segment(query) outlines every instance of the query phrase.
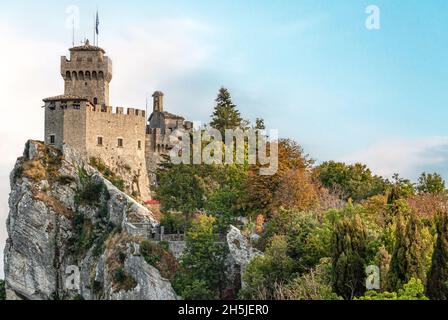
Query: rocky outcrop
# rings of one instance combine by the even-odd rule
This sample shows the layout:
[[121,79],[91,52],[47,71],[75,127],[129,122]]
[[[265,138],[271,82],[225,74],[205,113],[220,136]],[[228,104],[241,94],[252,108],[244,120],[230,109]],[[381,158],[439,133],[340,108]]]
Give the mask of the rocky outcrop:
[[253,247],[250,242],[242,233],[237,227],[231,226],[229,231],[227,235],[227,244],[229,248],[229,260],[228,265],[233,266],[229,270],[229,277],[234,279],[239,278],[241,282],[241,285],[245,285],[242,280],[245,269],[248,263],[253,259],[258,256],[262,255],[262,253]]
[[63,152],[35,141],[28,141],[23,157],[19,158],[10,176],[11,188],[9,203],[10,211],[7,223],[8,238],[5,250],[5,276],[8,299],[112,299],[148,300],[153,299],[177,299],[169,281],[163,278],[158,270],[146,262],[139,254],[138,246],[143,238],[126,232],[133,223],[145,224],[150,227],[156,227],[157,223],[151,213],[133,199],[118,189],[72,150],[65,148]]

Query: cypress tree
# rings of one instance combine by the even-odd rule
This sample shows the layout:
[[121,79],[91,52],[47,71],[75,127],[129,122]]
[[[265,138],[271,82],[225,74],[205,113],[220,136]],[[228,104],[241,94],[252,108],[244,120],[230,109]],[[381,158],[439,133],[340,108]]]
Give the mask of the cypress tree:
[[411,214],[407,220],[404,213],[401,211],[397,217],[396,230],[396,238],[387,281],[387,286],[389,291],[396,291],[400,289],[413,278],[422,280],[424,283],[425,277],[425,258],[424,254],[425,247],[422,236],[422,226],[420,221],[415,214]]
[[365,281],[366,277],[365,272],[366,246],[366,233],[365,228],[358,214],[351,218],[346,217],[337,222],[333,234],[333,243],[332,276],[333,288],[336,293],[346,299],[350,299],[361,296],[365,293]]
[[225,129],[235,129],[241,127],[243,120],[241,117],[240,113],[237,109],[235,104],[233,104],[229,91],[223,87],[219,91],[218,96],[216,100],[216,104],[210,125],[212,127],[220,131],[224,138]]
[[432,264],[428,275],[427,288],[427,296],[435,300],[448,300],[448,212],[443,212],[438,215],[437,220],[437,238],[432,259]]

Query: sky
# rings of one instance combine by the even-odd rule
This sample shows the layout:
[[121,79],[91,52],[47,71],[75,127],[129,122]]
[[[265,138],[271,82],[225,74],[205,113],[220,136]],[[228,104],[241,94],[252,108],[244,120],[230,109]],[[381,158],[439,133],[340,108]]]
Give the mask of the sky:
[[[223,85],[228,88],[243,117],[253,121],[258,117],[264,118],[268,128],[278,129],[281,137],[294,138],[318,162],[329,160],[366,163],[375,173],[389,177],[395,173],[415,180],[421,172],[439,172],[448,180],[448,128],[445,123],[448,118],[448,2],[444,0],[411,0],[403,1],[381,0],[269,0],[222,1],[202,0],[55,1],[10,1],[0,0],[0,135],[0,247],[4,246],[6,235],[5,223],[8,212],[9,174],[28,139],[43,139],[43,98],[63,93],[63,83],[59,72],[60,56],[67,55],[72,43],[72,22],[75,15],[75,43],[93,37],[94,12],[99,11],[100,25],[99,44],[114,62],[114,77],[111,83],[111,105],[144,108],[146,97],[158,90],[165,92],[165,107],[168,111],[186,116],[189,120],[208,122],[218,89]],[[373,13],[365,10],[372,5],[376,6],[375,22],[379,22],[379,29],[368,29],[366,23]],[[3,275],[3,257],[0,253],[0,279]]]

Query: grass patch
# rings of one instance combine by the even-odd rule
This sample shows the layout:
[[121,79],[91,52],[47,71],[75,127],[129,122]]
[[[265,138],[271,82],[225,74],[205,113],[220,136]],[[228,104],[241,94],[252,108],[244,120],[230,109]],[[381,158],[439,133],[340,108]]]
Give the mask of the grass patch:
[[108,180],[117,188],[121,191],[124,191],[125,187],[125,183],[123,179],[114,173],[101,159],[92,157],[91,159],[90,157],[90,165],[95,168]]

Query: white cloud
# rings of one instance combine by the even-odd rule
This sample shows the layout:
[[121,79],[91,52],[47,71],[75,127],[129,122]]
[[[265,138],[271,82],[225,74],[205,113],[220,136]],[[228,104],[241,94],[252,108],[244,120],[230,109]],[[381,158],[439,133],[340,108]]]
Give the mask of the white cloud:
[[[365,149],[361,150],[342,158],[342,161],[351,163],[358,162],[366,164],[377,174],[387,177],[391,177],[394,173],[398,173],[403,176],[415,179],[419,172],[428,171],[446,170],[446,165],[448,161],[448,137],[428,137],[419,139],[390,139],[376,143]],[[448,172],[440,172],[446,175]]]

